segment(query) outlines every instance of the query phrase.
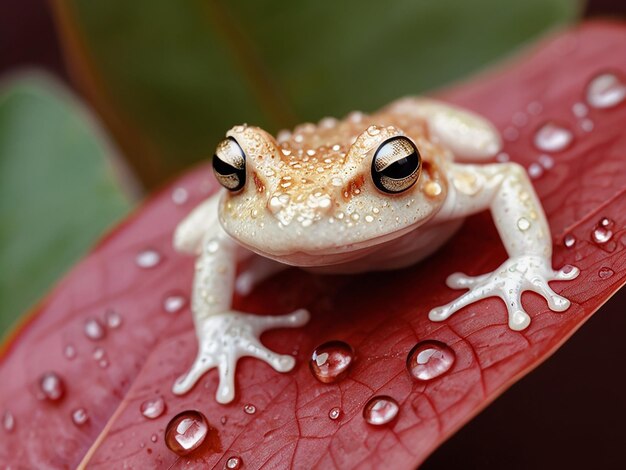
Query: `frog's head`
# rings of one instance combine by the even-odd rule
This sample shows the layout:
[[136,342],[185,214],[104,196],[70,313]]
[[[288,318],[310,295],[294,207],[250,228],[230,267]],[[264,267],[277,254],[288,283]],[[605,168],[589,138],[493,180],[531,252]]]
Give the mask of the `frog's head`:
[[441,167],[448,151],[430,141],[425,121],[400,121],[392,115],[383,114],[368,116],[354,113],[341,122],[327,117],[317,125],[307,124],[298,127],[291,133],[282,131],[276,139],[260,128],[248,126],[236,126],[227,133],[227,138],[218,145],[213,164],[217,179],[226,188],[220,204],[220,220],[225,230],[243,245],[264,256],[276,259],[284,263],[305,266],[328,265],[360,257],[363,253],[424,223],[438,211],[446,196],[447,184]]

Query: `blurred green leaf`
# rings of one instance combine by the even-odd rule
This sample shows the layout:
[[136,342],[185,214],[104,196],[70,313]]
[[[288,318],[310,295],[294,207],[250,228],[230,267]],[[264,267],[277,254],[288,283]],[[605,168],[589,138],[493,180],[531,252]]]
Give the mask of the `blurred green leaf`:
[[[250,0],[235,2],[208,0],[190,0],[179,2],[164,0],[107,1],[75,0],[54,3],[62,36],[78,78],[92,76],[82,81],[101,111],[105,107],[122,146],[135,145],[139,137],[154,143],[161,156],[150,150],[127,152],[135,167],[151,184],[168,177],[171,172],[212,154],[215,145],[229,127],[244,122],[260,125],[270,131],[328,115],[342,115],[354,109],[372,110],[400,96],[422,92],[467,75],[554,26],[575,20],[581,4],[571,0],[397,0],[386,2],[351,0],[339,2],[291,2],[283,0]],[[119,135],[133,128],[138,134],[135,139]],[[154,168],[162,168],[162,174],[154,176]]]
[[99,135],[90,116],[68,93],[50,79],[31,74],[4,84],[0,90],[0,335],[22,313],[42,297],[56,279],[79,258],[112,223],[128,212],[131,203],[122,190],[111,165],[111,150]]

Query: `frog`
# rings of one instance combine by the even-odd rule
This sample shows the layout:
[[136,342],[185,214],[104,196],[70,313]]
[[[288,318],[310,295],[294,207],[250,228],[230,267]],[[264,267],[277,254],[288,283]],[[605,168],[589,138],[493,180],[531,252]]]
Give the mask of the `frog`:
[[[556,270],[552,268],[552,239],[545,213],[525,169],[517,163],[495,159],[504,146],[498,130],[490,121],[474,112],[431,98],[406,96],[371,114],[353,112],[342,119],[327,117],[315,124],[306,123],[273,136],[257,126],[239,125],[229,130],[212,158],[213,173],[223,188],[193,209],[174,230],[173,245],[179,251],[197,256],[190,304],[198,343],[198,353],[189,370],[174,381],[172,391],[179,395],[189,392],[204,374],[217,367],[219,378],[215,399],[221,405],[233,401],[236,392],[235,373],[238,360],[247,355],[265,362],[278,372],[291,372],[296,362],[292,355],[275,353],[261,343],[260,334],[270,329],[303,327],[311,316],[305,308],[281,315],[260,315],[233,309],[233,294],[247,295],[262,281],[291,266],[318,273],[350,275],[367,271],[384,271],[406,268],[433,254],[449,241],[467,217],[489,209],[508,257],[495,271],[473,276],[458,272],[450,275],[445,282],[451,289],[467,289],[463,294],[443,306],[432,306],[427,318],[440,323],[469,305],[491,296],[501,298],[506,308],[509,329],[519,331],[528,328],[532,320],[520,301],[523,291],[532,291],[543,297],[552,311],[564,312],[571,302],[548,286],[551,281],[568,281],[577,277],[580,269],[569,265]],[[237,265],[246,265],[238,274]]]

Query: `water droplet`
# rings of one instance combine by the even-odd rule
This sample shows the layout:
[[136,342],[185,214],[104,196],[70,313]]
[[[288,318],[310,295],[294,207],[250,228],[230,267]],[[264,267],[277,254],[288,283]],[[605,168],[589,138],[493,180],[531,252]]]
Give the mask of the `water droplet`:
[[42,375],[39,380],[39,389],[38,398],[43,400],[46,399],[50,401],[58,401],[64,396],[65,390],[65,386],[61,377],[53,371],[47,372]]
[[537,163],[532,163],[528,168],[528,173],[531,178],[532,179],[536,179],[543,175],[543,167]]
[[99,340],[105,337],[106,332],[102,324],[97,318],[91,318],[86,321],[84,328],[84,332],[87,337],[92,340],[95,341]]
[[554,122],[547,122],[537,131],[534,137],[534,145],[540,150],[546,152],[558,152],[567,148],[573,142],[573,134],[566,127]]
[[177,455],[183,456],[192,452],[200,446],[204,441],[208,433],[208,424],[204,415],[197,411],[193,410],[188,410],[180,413],[170,420],[166,428],[165,435],[165,442],[168,448]]
[[121,326],[122,322],[122,317],[116,310],[110,309],[105,310],[105,320],[107,327],[111,329],[115,329]]
[[363,417],[367,423],[378,426],[387,424],[395,419],[399,411],[399,406],[396,400],[388,396],[384,396],[376,396],[370,399],[366,404],[363,410]]
[[576,237],[570,234],[568,234],[564,237],[563,242],[564,246],[568,248],[570,248],[574,246],[576,242]]
[[585,119],[580,122],[580,126],[582,130],[586,132],[590,132],[593,130],[594,126],[594,122],[590,119]]
[[549,169],[553,168],[554,164],[554,159],[548,155],[543,154],[538,157],[539,164],[545,169]]
[[84,425],[89,419],[89,417],[85,408],[77,408],[79,409],[75,409],[72,413],[72,420],[75,425],[80,426]]
[[572,112],[576,117],[581,118],[585,117],[588,113],[588,109],[586,105],[584,103],[578,102],[572,106]]
[[15,428],[15,419],[13,415],[10,411],[5,411],[2,416],[2,425],[5,431],[8,432],[12,432]]
[[251,415],[256,413],[256,407],[252,404],[246,404],[243,409],[245,413]]
[[437,341],[431,340],[427,340],[418,343],[412,348],[407,357],[407,368],[410,374],[415,380],[422,381],[430,381],[442,375],[451,369],[455,361],[456,357],[454,352],[447,344]]
[[150,440],[152,441],[150,442],[156,443],[158,439],[158,438],[157,434],[152,434]]
[[529,229],[531,225],[528,219],[522,217],[517,221],[517,225],[520,231],[525,231]]
[[187,303],[187,299],[183,294],[179,293],[171,293],[164,298],[163,304],[163,308],[167,313],[172,314],[177,313],[185,307]]
[[337,420],[341,415],[341,409],[337,407],[333,407],[329,412],[328,415],[331,420]]
[[598,244],[603,244],[608,242],[613,237],[613,232],[608,228],[599,224],[592,232],[592,240]]
[[610,219],[605,217],[600,220],[599,225],[603,226],[604,227],[610,227],[612,226],[614,222]]
[[351,365],[354,360],[354,351],[350,345],[341,341],[329,341],[317,347],[313,352],[309,363],[310,369],[314,377],[319,381],[323,383],[334,383],[344,378],[347,374]]
[[152,268],[156,266],[160,263],[161,259],[161,255],[156,251],[152,249],[146,249],[138,254],[135,260],[137,265],[141,268],[147,269]]
[[75,358],[77,354],[76,350],[74,346],[70,344],[69,344],[65,346],[63,354],[69,360],[71,360]]
[[380,133],[380,129],[376,126],[374,125],[372,125],[367,128],[367,132],[370,136],[374,136]]
[[221,424],[224,425],[226,424],[228,419],[227,416],[222,416],[220,419]]
[[606,279],[610,277],[614,274],[614,271],[611,269],[607,267],[602,267],[598,272],[598,276],[602,279]]
[[614,73],[607,72],[598,75],[591,80],[587,86],[586,94],[586,98],[589,105],[595,108],[608,108],[616,106],[626,98],[626,84]]
[[161,397],[157,397],[144,401],[140,406],[140,410],[143,416],[149,419],[155,419],[161,416],[165,412],[166,406],[164,399]]
[[184,188],[180,187],[174,189],[171,196],[173,202],[177,205],[181,205],[185,203],[188,199],[188,191]]
[[502,163],[510,161],[510,156],[508,153],[504,152],[501,152],[496,155],[496,161]]
[[534,101],[530,103],[529,103],[527,107],[528,114],[537,115],[541,113],[543,109],[543,105],[539,102],[538,101]]
[[243,463],[241,457],[235,456],[233,457],[232,457],[227,460],[225,468],[231,470],[233,470],[240,469]]

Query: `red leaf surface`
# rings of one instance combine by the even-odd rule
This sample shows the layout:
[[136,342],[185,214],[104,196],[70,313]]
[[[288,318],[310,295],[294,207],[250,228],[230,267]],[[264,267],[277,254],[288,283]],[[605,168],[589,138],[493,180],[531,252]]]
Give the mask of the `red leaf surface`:
[[[241,456],[246,468],[415,468],[438,445],[518,379],[548,357],[625,282],[626,203],[626,103],[610,109],[591,109],[583,119],[572,112],[573,104],[585,101],[584,87],[595,74],[609,69],[626,74],[626,27],[596,22],[563,34],[541,45],[515,65],[440,94],[443,98],[475,110],[491,119],[505,136],[505,153],[528,168],[541,157],[531,142],[535,132],[546,120],[555,120],[572,130],[575,143],[553,157],[555,165],[534,181],[549,219],[554,242],[554,267],[573,264],[582,269],[578,280],[551,285],[573,302],[565,313],[551,312],[539,296],[526,292],[523,299],[533,324],[522,333],[508,330],[505,308],[498,299],[487,299],[465,309],[442,324],[428,321],[427,311],[459,295],[444,285],[445,277],[456,270],[478,275],[496,268],[506,257],[488,212],[471,218],[445,248],[418,266],[393,273],[323,277],[292,269],[267,282],[248,297],[235,299],[237,309],[265,314],[284,313],[303,306],[313,312],[310,324],[303,329],[270,331],[262,337],[265,344],[281,353],[295,353],[299,362],[292,373],[278,374],[261,361],[245,358],[239,362],[237,397],[232,404],[221,406],[213,400],[218,376],[213,370],[186,396],[176,397],[169,391],[174,380],[195,358],[196,340],[188,307],[174,314],[164,311],[163,300],[172,293],[189,293],[193,272],[193,259],[176,254],[171,247],[172,230],[191,208],[216,188],[207,165],[196,169],[153,198],[141,210],[104,240],[56,289],[6,345],[0,364],[0,414],[8,410],[16,420],[12,430],[0,429],[0,461],[16,468],[74,467],[81,462],[91,468],[159,468],[201,466],[222,468],[230,456]],[[354,346],[358,358],[348,377],[337,385],[320,384],[311,376],[306,363],[313,347],[329,339],[340,339]],[[211,426],[210,437],[191,457],[180,458],[167,449],[162,438],[169,418],[185,409],[196,409],[205,414]],[[405,368],[406,355],[416,342],[427,339],[445,342],[457,353],[452,370],[425,386],[412,381]],[[377,393],[392,396],[402,405],[397,419],[386,427],[374,428],[363,422],[362,406]],[[62,400],[53,403],[36,399],[37,380],[45,371],[55,371],[64,379],[66,391]],[[108,308],[120,313],[123,323],[98,341],[86,338],[84,323],[93,318],[103,319]],[[147,420],[139,410],[143,401],[163,396],[168,410],[157,419]],[[602,217],[611,219],[612,238],[604,244],[595,243],[591,234]],[[135,256],[148,248],[161,254],[160,262],[150,269],[136,266]],[[72,423],[72,411],[84,407],[89,420],[80,426]],[[190,197],[182,204],[172,202],[173,189],[184,188]],[[334,406],[343,410],[339,420],[330,420],[327,414]],[[576,243],[568,249],[563,242],[565,235],[575,236]],[[243,412],[245,403],[257,407],[254,415]],[[77,351],[71,360],[64,355],[69,345]]]

